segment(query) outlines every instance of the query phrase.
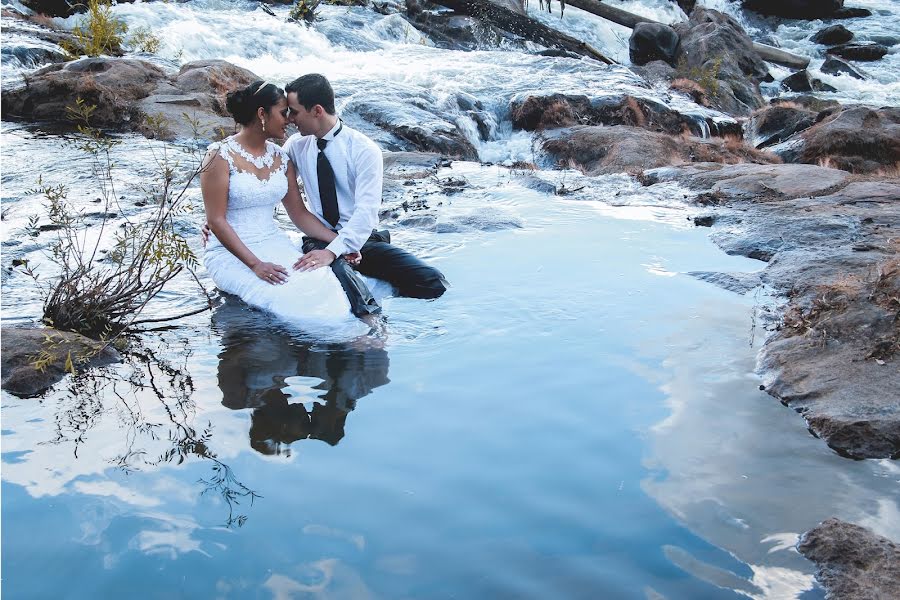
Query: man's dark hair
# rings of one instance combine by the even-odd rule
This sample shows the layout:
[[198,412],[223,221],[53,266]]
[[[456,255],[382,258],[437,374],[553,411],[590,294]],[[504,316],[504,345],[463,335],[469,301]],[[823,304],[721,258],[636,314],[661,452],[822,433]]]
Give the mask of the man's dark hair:
[[333,89],[327,79],[322,74],[307,74],[296,79],[287,85],[285,89],[286,93],[296,93],[298,101],[306,110],[311,110],[316,104],[321,105],[326,112],[331,115],[335,115],[335,102]]

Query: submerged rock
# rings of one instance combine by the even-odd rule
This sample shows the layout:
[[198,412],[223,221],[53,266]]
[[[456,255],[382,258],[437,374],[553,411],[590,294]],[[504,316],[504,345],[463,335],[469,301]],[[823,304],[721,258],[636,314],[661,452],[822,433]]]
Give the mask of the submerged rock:
[[864,600],[900,598],[900,545],[863,527],[842,521],[836,518],[830,518],[803,535],[797,547],[800,553],[817,565],[816,579],[827,589],[827,598],[839,598],[843,600]]
[[761,148],[782,142],[796,133],[812,126],[815,122],[817,113],[797,104],[788,102],[771,105],[754,113],[747,122],[747,139],[757,148]]
[[872,15],[872,13],[869,9],[854,7],[843,7],[838,9],[830,15],[830,18],[837,19],[844,19],[868,17]]
[[121,361],[121,356],[114,348],[76,333],[60,331],[48,328],[33,329],[27,328],[4,327],[0,333],[2,340],[2,388],[13,394],[22,397],[30,397],[41,393],[62,379],[67,373]]
[[789,76],[782,80],[782,85],[787,89],[791,91],[800,92],[818,91],[831,92],[838,91],[834,87],[824,83],[820,80],[812,77],[806,69],[804,69]]
[[867,79],[866,75],[855,67],[843,60],[834,56],[828,56],[820,69],[824,73],[835,75],[846,74],[854,78],[862,80]]

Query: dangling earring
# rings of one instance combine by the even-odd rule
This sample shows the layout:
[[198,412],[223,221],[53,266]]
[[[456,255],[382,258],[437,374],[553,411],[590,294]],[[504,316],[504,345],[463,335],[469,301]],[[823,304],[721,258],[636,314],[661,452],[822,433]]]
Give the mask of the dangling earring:
[[266,125],[265,118],[263,117],[261,117],[261,124],[262,132],[265,133],[266,131]]

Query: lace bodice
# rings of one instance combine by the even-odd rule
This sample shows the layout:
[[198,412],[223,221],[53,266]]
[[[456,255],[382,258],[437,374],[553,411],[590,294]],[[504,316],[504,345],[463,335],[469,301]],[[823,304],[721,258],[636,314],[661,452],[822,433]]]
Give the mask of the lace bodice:
[[[288,190],[288,182],[286,174],[288,157],[284,151],[272,142],[266,142],[267,153],[261,157],[255,157],[246,151],[232,136],[219,143],[211,145],[209,149],[216,152],[225,159],[229,166],[228,204],[226,210],[226,219],[244,243],[248,244],[263,239],[277,229],[273,216],[274,207],[283,200]],[[211,244],[219,245],[214,236],[210,240]]]

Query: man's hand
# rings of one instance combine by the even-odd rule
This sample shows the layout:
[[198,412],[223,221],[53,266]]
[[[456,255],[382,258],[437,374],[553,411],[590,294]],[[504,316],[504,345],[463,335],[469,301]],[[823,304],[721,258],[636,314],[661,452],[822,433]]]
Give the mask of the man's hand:
[[211,233],[208,222],[204,222],[201,228],[200,232],[202,244],[204,248],[207,246],[209,239],[210,233]]
[[362,254],[359,252],[352,253],[348,253],[343,255],[343,257],[351,266],[356,267],[361,263],[362,258]]
[[336,258],[335,254],[325,248],[321,250],[314,250],[302,256],[293,266],[294,269],[300,271],[311,271],[322,267],[329,266]]

